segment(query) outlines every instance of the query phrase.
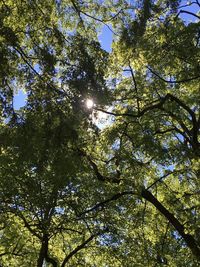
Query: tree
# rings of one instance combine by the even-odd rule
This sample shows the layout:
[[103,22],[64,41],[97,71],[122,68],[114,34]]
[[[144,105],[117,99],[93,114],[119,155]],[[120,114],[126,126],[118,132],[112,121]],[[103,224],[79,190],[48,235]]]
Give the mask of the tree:
[[[130,3],[123,1],[49,1],[18,1],[2,1],[0,23],[0,56],[2,64],[0,68],[1,90],[1,170],[1,226],[0,261],[2,266],[160,266],[197,266],[200,258],[199,235],[199,134],[200,122],[199,109],[199,23],[195,21],[188,23],[183,21],[179,16],[185,13],[198,20],[199,15],[189,11],[188,6],[200,6],[198,1],[183,6],[180,1],[137,1]],[[98,32],[102,24],[110,28],[116,36],[110,55],[102,49],[98,41]],[[27,94],[27,105],[16,112],[13,104],[14,92],[22,88]],[[102,113],[107,114],[110,123],[101,130],[93,118]],[[94,109],[88,110],[85,105],[86,98],[92,98],[95,103]]]

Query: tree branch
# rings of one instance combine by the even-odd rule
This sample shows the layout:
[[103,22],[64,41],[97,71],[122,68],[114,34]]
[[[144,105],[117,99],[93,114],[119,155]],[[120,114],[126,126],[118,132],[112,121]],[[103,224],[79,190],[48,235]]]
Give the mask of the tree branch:
[[185,13],[193,16],[199,19],[200,19],[200,16],[199,16],[192,12],[184,10],[180,10],[179,13],[180,14],[181,13]]
[[[100,22],[104,24],[113,34],[118,36],[119,35],[115,33],[112,29],[106,22],[108,22],[112,20],[113,19],[115,18],[113,16],[110,20],[104,21],[106,20],[102,20],[87,13],[78,8],[74,1],[72,0],[71,1],[71,2],[74,7],[74,8],[78,14],[81,21],[82,21],[82,19],[80,15],[81,13],[86,16],[92,19]],[[121,12],[121,11],[117,13],[116,16]]]
[[147,69],[161,80],[167,83],[174,84],[189,82],[193,80],[199,79],[200,77],[200,75],[193,77],[181,80],[171,81],[172,80],[167,80],[162,77],[156,72],[153,70],[148,66],[147,65]]
[[152,187],[158,182],[160,182],[164,179],[171,175],[172,174],[182,173],[186,171],[187,170],[179,170],[175,171],[171,171],[158,178],[158,179],[154,181],[156,182],[154,182],[149,186],[148,186],[146,190],[148,190]]
[[80,214],[78,216],[80,217],[86,214],[97,210],[98,209],[103,207],[110,202],[114,201],[122,197],[123,196],[128,195],[132,195],[136,193],[133,191],[123,191],[125,192],[121,192],[114,195],[110,198],[107,199],[103,201],[98,203],[92,207],[86,210]]
[[138,92],[137,84],[133,70],[129,62],[129,66],[132,78],[134,84],[135,90],[137,97],[136,99],[137,103],[137,107],[139,113],[140,111],[140,105],[139,101]]
[[93,234],[80,245],[78,246],[66,256],[61,265],[61,267],[65,267],[66,263],[78,252],[82,249],[85,248],[86,245],[90,242],[97,236],[101,234],[102,233],[95,233],[97,234]]
[[99,181],[103,181],[103,182],[105,181],[119,184],[120,182],[120,180],[118,176],[116,174],[116,177],[106,177],[104,176],[100,173],[98,168],[95,162],[93,162],[93,161],[85,152],[80,150],[79,148],[78,150],[80,154],[81,155],[86,157],[90,164],[96,176]]
[[150,105],[146,107],[142,110],[136,115],[131,113],[124,113],[118,114],[120,113],[109,112],[99,108],[94,108],[94,110],[100,111],[110,115],[119,116],[126,116],[131,117],[138,118],[144,115],[145,113],[154,109],[158,109],[162,107],[167,100],[170,99],[174,101],[187,111],[191,116],[194,124],[195,122],[196,124],[196,119],[195,114],[185,103],[176,97],[169,93],[165,95],[167,96],[161,98],[158,103],[151,105]]
[[185,231],[184,226],[180,223],[178,219],[176,219],[174,215],[167,210],[153,195],[151,192],[145,189],[143,189],[141,193],[141,196],[148,201],[153,204],[153,205],[174,227],[183,239],[187,245],[191,250],[194,256],[199,260],[200,260],[200,249],[196,242],[196,241],[192,235],[188,234],[185,233]]

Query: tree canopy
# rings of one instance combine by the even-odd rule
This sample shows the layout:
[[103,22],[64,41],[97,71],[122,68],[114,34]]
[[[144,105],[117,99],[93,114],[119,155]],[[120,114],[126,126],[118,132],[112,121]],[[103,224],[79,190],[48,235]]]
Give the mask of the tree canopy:
[[[94,267],[148,266],[197,267],[200,261],[200,107],[200,1],[148,0],[136,1],[106,0],[61,0],[1,0],[0,7],[0,108],[1,113],[0,130],[0,267],[30,266],[45,267],[87,266]],[[113,34],[112,51],[108,52],[101,47],[99,36],[104,26]],[[14,108],[15,94],[22,90],[26,95],[26,105],[18,109]],[[89,98],[94,103],[89,109],[85,103]]]

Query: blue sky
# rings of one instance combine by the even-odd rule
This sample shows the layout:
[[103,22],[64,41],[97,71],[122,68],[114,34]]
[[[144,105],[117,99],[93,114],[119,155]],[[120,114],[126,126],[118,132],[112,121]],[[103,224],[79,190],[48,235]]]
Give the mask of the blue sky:
[[[197,4],[193,4],[190,6],[181,8],[181,10],[186,10],[188,11],[197,14],[195,13],[200,12],[200,10]],[[197,19],[193,17],[195,16],[193,16],[185,13],[181,13],[183,14],[180,14],[180,17],[185,21],[190,22],[194,21],[193,22]],[[192,1],[187,1],[189,0],[185,1],[186,0],[182,1],[181,2],[181,6],[187,5],[190,2],[194,2]]]
[[26,95],[22,90],[18,90],[20,91],[14,96],[14,102],[13,100],[14,107],[17,111],[19,108],[24,106],[26,102]]
[[103,49],[109,52],[111,52],[112,38],[112,32],[110,30],[107,26],[104,26],[102,30],[102,32],[99,36],[99,41]]

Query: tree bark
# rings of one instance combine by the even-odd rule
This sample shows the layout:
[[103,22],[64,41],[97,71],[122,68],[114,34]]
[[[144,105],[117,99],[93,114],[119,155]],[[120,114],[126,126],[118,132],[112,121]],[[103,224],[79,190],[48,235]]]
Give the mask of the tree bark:
[[49,239],[47,235],[45,233],[42,240],[42,243],[38,259],[37,263],[37,267],[42,267],[45,259],[47,261],[45,262],[51,263],[53,267],[57,267],[58,264],[57,264],[56,260],[55,260],[48,255],[48,245]]
[[37,267],[42,267],[43,265],[44,260],[46,255],[47,255],[48,247],[48,238],[45,234],[43,237],[40,251],[37,263]]
[[156,209],[160,211],[160,212],[174,227],[183,239],[187,245],[191,250],[194,256],[200,261],[200,248],[197,244],[196,241],[192,235],[188,234],[185,233],[184,226],[180,223],[178,219],[176,219],[174,215],[167,210],[153,195],[150,191],[143,189],[145,190],[142,190],[141,196],[149,202],[153,204]]

